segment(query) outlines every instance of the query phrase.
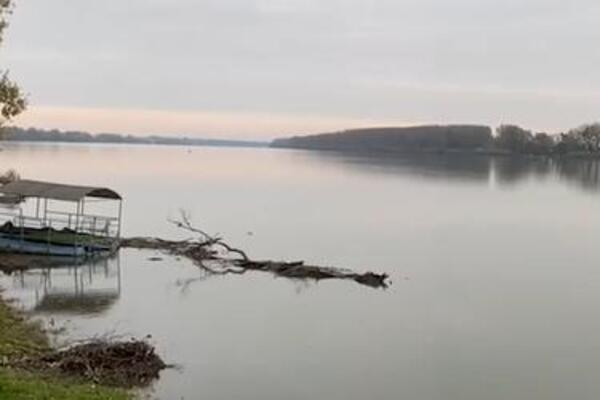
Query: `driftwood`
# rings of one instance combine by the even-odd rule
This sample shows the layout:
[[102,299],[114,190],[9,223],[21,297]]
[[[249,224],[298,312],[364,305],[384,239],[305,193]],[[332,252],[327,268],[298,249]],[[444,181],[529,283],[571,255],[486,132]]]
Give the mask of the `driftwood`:
[[168,367],[155,352],[154,347],[146,342],[135,340],[116,342],[101,340],[93,340],[88,342],[76,345],[63,350],[58,350],[35,357],[27,358],[13,362],[11,366],[37,371],[54,372],[65,376],[82,378],[100,384],[123,387],[144,387],[159,377],[159,372]]
[[269,272],[282,277],[297,279],[308,279],[317,280],[332,279],[353,280],[357,283],[375,288],[386,288],[388,277],[386,273],[380,274],[371,272],[359,273],[337,268],[306,265],[303,261],[289,262],[267,260],[263,261],[251,260],[243,250],[230,246],[222,238],[210,235],[192,225],[186,214],[182,213],[182,220],[169,221],[180,228],[197,235],[199,238],[180,241],[173,241],[156,238],[146,238],[142,237],[123,239],[119,247],[126,248],[151,249],[163,251],[176,256],[186,257],[210,274],[242,274],[250,270]]

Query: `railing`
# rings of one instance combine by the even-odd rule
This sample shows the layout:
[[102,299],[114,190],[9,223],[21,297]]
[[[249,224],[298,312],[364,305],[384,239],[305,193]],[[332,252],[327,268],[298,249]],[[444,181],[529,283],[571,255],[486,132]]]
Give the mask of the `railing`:
[[86,233],[97,236],[112,237],[118,235],[118,218],[87,214],[83,215],[78,215],[70,213],[53,211],[48,211],[46,214],[46,221],[51,221],[53,228],[57,224],[61,224],[65,227],[81,233]]
[[[83,247],[87,245],[112,245],[116,242],[113,240],[119,237],[119,219],[117,218],[94,215],[79,215],[65,212],[47,211],[43,217],[37,217],[27,216],[22,213],[22,209],[17,212],[0,212],[0,225],[10,221],[19,233],[21,240],[24,241],[27,229],[31,229],[42,230],[48,228],[43,239],[49,245],[58,237],[56,232],[60,231],[63,236],[65,233],[65,228],[72,231],[73,235],[70,239],[74,247]],[[36,240],[40,240],[38,232]]]
[[61,229],[66,228],[81,233],[85,233],[100,236],[112,237],[118,235],[118,218],[90,215],[80,215],[58,212],[47,212],[46,218],[26,216],[21,213],[12,213],[0,212],[0,218],[5,222],[9,221],[16,227],[22,227],[40,229],[51,227],[55,229]]

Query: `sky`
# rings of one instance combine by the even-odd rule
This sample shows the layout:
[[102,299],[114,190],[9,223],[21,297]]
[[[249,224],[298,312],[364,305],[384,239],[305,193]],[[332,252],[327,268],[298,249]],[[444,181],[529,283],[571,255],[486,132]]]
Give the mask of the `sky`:
[[15,122],[22,126],[136,134],[161,134],[248,139],[262,139],[359,127],[445,123],[518,124],[536,131],[557,132],[600,119],[600,2],[594,0],[145,0],[18,0],[4,46],[0,51],[0,68],[7,68],[29,95],[30,110]]

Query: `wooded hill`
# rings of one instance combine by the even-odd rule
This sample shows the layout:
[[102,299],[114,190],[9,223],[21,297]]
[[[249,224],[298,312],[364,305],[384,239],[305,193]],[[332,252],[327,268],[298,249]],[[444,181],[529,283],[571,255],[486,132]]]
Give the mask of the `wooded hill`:
[[492,129],[486,126],[472,125],[451,125],[445,126],[433,125],[431,126],[374,128],[349,130],[337,132],[305,136],[277,139],[271,143],[271,147],[331,150],[389,151],[464,150],[474,151],[491,147],[493,143]]
[[542,132],[535,133],[515,125],[499,125],[494,136],[490,127],[474,125],[424,126],[401,128],[381,128],[359,129],[315,135],[278,139],[270,143],[272,147],[324,150],[372,152],[475,152],[489,154],[519,154],[524,155],[586,157],[600,158],[600,122],[580,126],[565,132],[553,135]]

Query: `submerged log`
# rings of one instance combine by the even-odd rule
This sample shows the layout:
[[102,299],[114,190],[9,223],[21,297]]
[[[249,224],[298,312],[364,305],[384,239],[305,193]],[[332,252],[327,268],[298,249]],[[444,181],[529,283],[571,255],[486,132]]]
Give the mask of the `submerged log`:
[[343,279],[352,280],[364,285],[376,288],[386,288],[387,284],[388,274],[379,274],[371,272],[363,273],[358,273],[337,268],[305,265],[304,262],[285,262],[263,261],[236,261],[235,264],[243,268],[247,269],[264,271],[273,273],[279,276],[290,278],[319,280],[332,279]]
[[303,261],[288,262],[267,260],[263,261],[251,260],[244,251],[231,246],[218,237],[214,237],[193,226],[184,214],[181,221],[171,221],[175,226],[199,235],[199,239],[179,241],[174,241],[157,238],[146,238],[142,237],[123,239],[119,247],[126,248],[151,249],[163,251],[172,255],[186,257],[207,272],[214,274],[240,274],[250,270],[268,272],[284,278],[322,280],[329,279],[352,280],[360,284],[376,288],[387,288],[389,276],[385,273],[379,274],[371,272],[360,273],[338,268],[309,265],[305,265]]

